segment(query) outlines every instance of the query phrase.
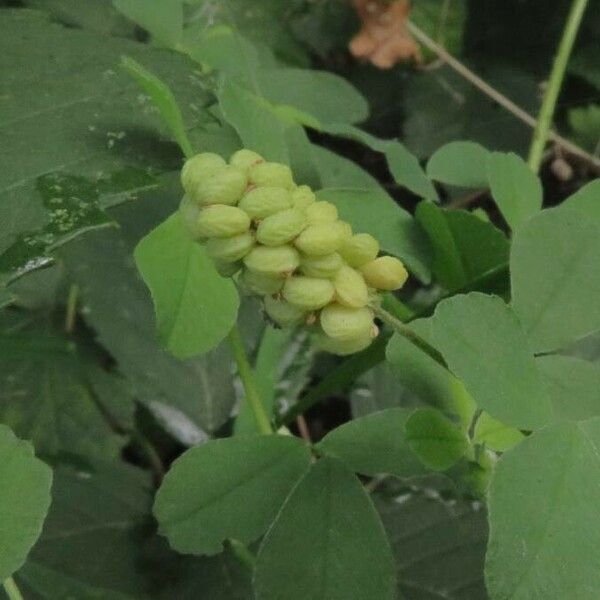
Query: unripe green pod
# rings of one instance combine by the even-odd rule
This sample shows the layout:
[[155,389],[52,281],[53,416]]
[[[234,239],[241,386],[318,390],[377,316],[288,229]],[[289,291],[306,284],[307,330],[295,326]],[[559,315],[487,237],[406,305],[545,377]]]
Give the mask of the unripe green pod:
[[257,240],[261,243],[267,246],[279,246],[292,240],[299,235],[306,225],[306,216],[302,211],[292,208],[274,214],[264,219],[259,225],[257,229]]
[[193,193],[197,185],[210,178],[226,166],[225,160],[220,156],[216,154],[207,152],[195,155],[186,161],[181,172],[181,180],[184,190],[189,194]]
[[247,149],[242,149],[235,152],[231,157],[229,163],[242,171],[247,173],[250,168],[254,165],[264,161],[264,158],[255,152]]
[[184,228],[193,240],[198,240],[202,237],[198,227],[198,219],[201,209],[196,203],[191,200],[189,196],[184,195],[179,206],[179,212]]
[[344,356],[359,352],[366,348],[372,343],[373,339],[372,335],[365,335],[355,338],[347,339],[343,340],[331,338],[324,333],[319,333],[314,338],[314,343],[320,350],[341,356]]
[[294,188],[294,183],[291,169],[286,165],[274,162],[261,162],[250,167],[248,174],[250,182],[257,186],[281,187],[290,190]]
[[251,219],[258,220],[263,219],[280,211],[291,208],[292,204],[291,196],[289,191],[280,187],[271,187],[267,186],[254,188],[248,191],[241,199],[238,206],[242,209],[249,215]]
[[346,262],[352,267],[360,267],[376,258],[379,252],[379,242],[372,236],[365,233],[360,233],[354,235],[345,242],[340,249],[340,253]]
[[322,256],[302,256],[301,258],[300,269],[304,275],[311,277],[324,278],[330,278],[335,276],[336,274],[344,264],[342,257],[336,252]]
[[352,308],[333,303],[324,307],[320,313],[320,323],[323,330],[329,337],[340,340],[354,339],[371,335],[373,328],[373,315],[372,311],[365,307],[361,308]]
[[353,233],[352,228],[350,224],[344,221],[338,221],[334,223],[334,226],[338,228],[342,237],[343,241],[342,245],[352,237]]
[[282,288],[285,280],[280,277],[275,277],[266,275],[244,268],[240,278],[240,284],[249,292],[260,296],[277,294]]
[[314,278],[302,276],[295,276],[288,279],[285,283],[283,289],[283,297],[291,304],[297,307],[308,311],[312,310],[316,310],[326,305],[332,300],[335,291],[332,283],[326,279]]
[[246,232],[250,226],[250,219],[244,211],[236,207],[218,204],[209,206],[201,210],[197,222],[197,229],[200,235],[207,238],[220,237],[229,237]]
[[310,225],[298,236],[294,242],[295,246],[306,255],[311,256],[323,256],[337,251],[343,241],[343,231],[333,223],[320,223],[322,224]]
[[226,165],[214,174],[198,182],[190,192],[190,196],[200,205],[224,204],[229,205],[236,205],[241,198],[247,186],[247,177],[243,172],[232,166]]
[[252,270],[261,274],[277,277],[285,277],[292,273],[299,265],[299,254],[296,249],[288,245],[275,247],[259,246],[255,246],[244,259],[244,263],[248,269]]
[[306,209],[306,213],[309,224],[334,223],[338,218],[338,212],[336,206],[326,201],[319,201],[310,204]]
[[335,289],[335,296],[338,303],[348,307],[358,308],[366,306],[368,302],[368,289],[364,278],[359,272],[348,266],[343,266],[334,277],[333,282]]
[[401,261],[394,257],[388,256],[382,256],[362,266],[360,269],[368,285],[380,290],[392,291],[401,288],[408,278],[408,273]]
[[294,208],[305,209],[309,206],[316,202],[316,198],[314,192],[306,185],[301,185],[295,189],[292,193],[292,203]]
[[232,263],[240,260],[251,250],[255,243],[254,237],[251,232],[247,231],[246,232],[233,236],[225,238],[213,238],[208,241],[206,245],[207,252],[210,257],[221,262],[227,262]]
[[226,278],[231,277],[241,269],[243,265],[241,261],[231,262],[222,262],[215,259],[214,264],[216,269],[221,276]]
[[302,323],[306,318],[306,312],[284,300],[278,300],[269,295],[264,298],[264,305],[265,311],[269,318],[276,324],[282,327],[291,327]]

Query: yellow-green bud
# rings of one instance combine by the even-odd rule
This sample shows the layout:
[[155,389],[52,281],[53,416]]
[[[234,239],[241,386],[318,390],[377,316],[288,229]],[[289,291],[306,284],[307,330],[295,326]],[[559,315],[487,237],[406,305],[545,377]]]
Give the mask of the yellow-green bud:
[[349,239],[345,241],[340,250],[340,253],[346,262],[352,267],[360,267],[376,258],[379,252],[379,242],[372,236],[365,233],[359,233],[354,235]]
[[337,251],[343,241],[343,231],[338,227],[336,223],[320,223],[322,224],[309,225],[296,239],[294,243],[298,249],[308,256],[323,256]]
[[235,152],[231,157],[229,163],[233,166],[244,172],[246,172],[254,165],[264,161],[263,157],[253,151],[246,149],[242,149]]
[[284,279],[280,277],[275,277],[262,274],[246,268],[242,271],[240,279],[240,284],[249,292],[260,296],[277,294],[282,288],[284,283]]
[[392,291],[401,288],[408,278],[408,273],[401,261],[394,257],[388,256],[382,256],[363,265],[360,269],[368,285],[380,290]]
[[202,237],[198,227],[198,219],[201,208],[186,195],[184,195],[179,206],[179,212],[184,228],[193,240],[197,240]]
[[338,212],[336,206],[326,201],[319,201],[310,204],[306,209],[306,213],[309,224],[334,223],[338,218]]
[[208,238],[219,237],[230,237],[247,231],[250,226],[250,219],[244,211],[236,207],[232,206],[216,204],[207,207],[201,210],[197,220],[197,230],[200,236]]
[[194,156],[187,160],[184,165],[181,172],[181,180],[184,190],[189,194],[193,193],[197,186],[214,175],[222,169],[226,164],[225,160],[219,155],[212,153],[202,153]]
[[334,277],[333,282],[335,289],[335,296],[338,303],[349,307],[358,308],[366,306],[368,302],[368,289],[365,281],[361,273],[348,266],[343,266]]
[[302,276],[295,276],[288,279],[285,283],[283,289],[283,297],[291,304],[299,308],[306,310],[316,310],[328,304],[332,299],[334,295],[334,288],[332,283],[326,279],[314,278]]
[[257,186],[265,186],[282,187],[289,190],[294,189],[294,183],[291,169],[286,165],[274,162],[261,162],[250,167],[248,174],[250,182]]
[[190,192],[190,196],[200,205],[224,204],[231,205],[237,204],[246,189],[247,183],[247,177],[243,172],[232,166],[226,165],[211,176],[201,180],[196,184]]
[[274,214],[264,219],[259,225],[257,229],[257,240],[261,243],[267,246],[278,246],[286,243],[292,240],[299,235],[306,225],[306,217],[304,213],[297,209],[292,208]]
[[301,185],[295,189],[292,193],[292,198],[293,208],[304,209],[316,202],[316,198],[314,192],[306,185]]
[[299,324],[305,320],[306,316],[306,312],[284,300],[280,300],[276,299],[271,296],[266,296],[264,299],[264,305],[265,311],[269,318],[276,324],[282,327],[291,327]]
[[251,219],[259,220],[291,207],[292,203],[290,192],[283,187],[256,187],[248,191],[241,199],[238,206],[248,213]]
[[208,241],[206,245],[207,252],[210,257],[221,262],[230,263],[238,261],[244,257],[251,250],[254,245],[254,235],[247,230],[246,232],[231,237],[223,238],[213,238]]
[[259,246],[255,246],[244,259],[244,263],[248,269],[266,275],[278,277],[285,277],[292,273],[299,265],[300,260],[299,255],[296,249],[288,245],[275,247]]
[[223,262],[216,260],[214,262],[215,267],[219,274],[223,277],[231,277],[237,273],[242,267],[241,261],[231,262]]
[[304,275],[311,277],[324,278],[330,278],[336,275],[336,274],[344,264],[342,257],[336,252],[322,256],[302,256],[301,258],[300,269]]
[[337,221],[334,225],[338,228],[341,234],[343,241],[342,245],[348,240],[352,237],[353,233],[352,228],[350,224],[344,221]]
[[373,327],[373,312],[367,308],[351,308],[335,303],[323,308],[320,314],[320,323],[323,330],[329,337],[340,340],[354,339],[371,335]]
[[373,339],[372,334],[360,336],[360,337],[343,340],[331,338],[324,333],[320,333],[314,336],[314,343],[320,350],[341,356],[345,356],[351,354],[362,351],[372,343]]

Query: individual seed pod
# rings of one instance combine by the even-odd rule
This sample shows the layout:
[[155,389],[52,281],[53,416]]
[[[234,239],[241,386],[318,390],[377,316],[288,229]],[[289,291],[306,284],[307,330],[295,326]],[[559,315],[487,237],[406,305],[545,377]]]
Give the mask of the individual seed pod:
[[301,256],[300,269],[303,274],[310,277],[325,278],[333,278],[344,264],[342,257],[336,252],[322,256]]
[[236,205],[242,197],[247,185],[247,176],[240,170],[232,166],[226,165],[210,177],[203,179],[196,184],[190,192],[190,196],[199,204],[203,206],[217,204]]
[[276,299],[271,296],[264,297],[264,306],[267,316],[277,325],[281,327],[291,327],[302,323],[306,317],[306,311],[293,305],[286,301],[281,299]]
[[288,245],[275,247],[259,246],[255,246],[244,259],[244,263],[248,269],[264,275],[279,277],[285,277],[292,273],[299,265],[299,254],[296,249]]
[[279,246],[292,240],[299,235],[306,225],[306,218],[305,213],[297,209],[291,208],[274,214],[261,221],[257,229],[257,240],[261,243],[267,246]]
[[242,149],[235,152],[230,158],[229,164],[247,173],[250,168],[254,165],[264,161],[264,158],[255,152],[247,149]]
[[358,308],[366,306],[368,302],[368,290],[366,282],[361,273],[350,267],[345,265],[338,272],[334,278],[333,282],[335,289],[335,298],[338,303],[348,307]]
[[248,214],[251,219],[256,220],[263,219],[280,211],[291,208],[292,204],[291,193],[287,190],[280,187],[271,187],[267,186],[254,188],[245,193],[237,206],[242,209]]
[[379,252],[379,242],[372,236],[365,233],[359,233],[354,235],[345,241],[340,250],[340,254],[351,267],[360,267],[376,258]]
[[301,185],[295,189],[292,193],[292,203],[293,207],[302,210],[316,202],[316,198],[314,193],[309,186],[305,185]]
[[244,268],[240,277],[240,283],[244,289],[253,294],[260,296],[273,295],[279,292],[282,288],[285,280],[280,277],[275,277],[266,275]]
[[248,231],[250,224],[250,219],[244,211],[234,206],[222,205],[217,204],[209,206],[201,210],[197,222],[197,229],[200,235],[207,238],[220,237],[224,238],[240,234]]
[[189,196],[184,195],[179,206],[179,212],[183,226],[192,239],[197,240],[201,239],[202,236],[198,227],[198,219],[201,209],[196,203],[191,200]]
[[333,223],[320,223],[322,224],[310,225],[298,236],[294,242],[295,245],[300,251],[309,256],[323,256],[337,251],[343,241],[343,232]]
[[226,164],[225,160],[219,155],[212,153],[202,153],[194,156],[187,160],[184,165],[181,172],[181,182],[184,189],[188,194],[193,194],[197,186],[204,181],[218,173]]
[[335,227],[339,229],[343,242],[344,243],[352,237],[353,233],[352,228],[350,224],[344,221],[338,221],[334,223]]
[[317,348],[322,351],[341,356],[345,356],[359,352],[367,348],[373,342],[373,337],[369,334],[360,336],[355,338],[345,339],[334,339],[322,332],[320,332],[314,336],[313,340]]
[[231,277],[234,275],[242,268],[243,264],[241,261],[231,262],[222,262],[214,259],[214,265],[217,271],[221,276],[226,278]]
[[381,290],[391,291],[396,290],[402,287],[408,278],[408,273],[401,261],[394,257],[388,256],[381,256],[363,265],[360,269],[368,285]]
[[303,276],[295,276],[288,279],[283,286],[283,296],[285,300],[297,307],[308,311],[312,310],[316,310],[328,304],[332,299],[334,295],[334,288],[332,283],[326,279],[315,278]]
[[338,218],[338,211],[335,205],[326,201],[317,201],[306,207],[306,213],[309,224],[334,223]]
[[209,240],[206,245],[207,252],[210,257],[221,262],[231,263],[241,260],[251,250],[255,243],[254,237],[251,232],[247,231],[246,232],[226,238],[213,238]]
[[359,308],[351,308],[334,303],[326,306],[320,311],[320,323],[323,330],[331,338],[342,340],[352,339],[366,336],[371,334],[373,325],[373,312],[369,309],[365,307]]
[[248,172],[249,179],[251,183],[257,186],[281,187],[290,190],[294,189],[294,183],[291,169],[286,165],[274,162],[267,162],[265,161],[251,166]]

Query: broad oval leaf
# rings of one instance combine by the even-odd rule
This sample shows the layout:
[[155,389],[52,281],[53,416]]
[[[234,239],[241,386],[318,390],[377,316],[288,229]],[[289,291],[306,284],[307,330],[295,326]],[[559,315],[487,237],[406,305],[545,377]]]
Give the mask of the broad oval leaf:
[[114,6],[125,15],[145,29],[160,43],[169,47],[175,47],[181,39],[183,31],[183,0],[160,0],[149,5],[145,0],[113,0]]
[[27,442],[19,440],[8,427],[0,424],[0,521],[0,582],[9,578],[25,561],[27,555],[38,538],[51,501],[50,491],[52,480],[52,472],[49,467],[35,457],[32,446]]
[[308,447],[297,438],[285,436],[271,435],[269,436],[237,437],[210,441],[187,451],[175,461],[157,494],[153,511],[160,525],[160,532],[166,536],[174,549],[182,553],[214,555],[220,552],[226,539],[231,538],[247,543],[254,541],[268,528],[290,491],[309,466],[310,454]]
[[482,412],[477,420],[474,430],[473,441],[476,443],[482,444],[491,449],[498,452],[505,452],[523,440],[525,436],[521,431],[513,427],[508,426],[492,417],[487,412]]
[[583,213],[596,224],[600,227],[600,179],[597,179],[584,186],[568,198],[561,204],[561,208],[569,208],[577,210]]
[[326,435],[316,448],[328,455],[339,459],[351,469],[364,475],[390,474],[405,478],[422,475],[426,472],[410,447],[404,432],[404,428],[411,413],[410,409],[394,408],[376,412],[361,418],[355,419],[335,429]]
[[257,600],[306,600],[310,598],[321,600],[393,600],[395,596],[395,571],[391,550],[382,525],[369,497],[356,477],[334,458],[324,458],[314,464],[289,497],[264,539],[257,560],[254,585]]
[[478,143],[463,141],[455,141],[447,144],[438,149],[429,159],[426,170],[429,178],[447,184],[461,187],[474,188],[488,188],[486,167],[490,152]]
[[600,228],[576,210],[559,208],[544,211],[528,221],[515,233],[510,258],[512,290],[512,305],[530,339],[533,350],[538,352],[555,350],[587,334],[600,329],[600,258]]
[[433,323],[435,345],[442,353],[453,373],[462,380],[478,406],[506,424],[525,429],[536,429],[549,422],[552,416],[552,410],[542,378],[527,340],[518,320],[512,311],[500,298],[479,293],[472,293],[468,295],[458,295],[439,303],[435,313]]
[[135,257],[138,268],[151,291],[156,311],[159,333],[166,348],[177,357],[186,358],[206,352],[217,345],[228,333],[235,322],[239,305],[239,297],[233,282],[220,276],[215,269],[212,261],[201,246],[190,239],[182,227],[179,214],[175,213],[140,241],[135,251]]
[[487,588],[493,600],[530,600],[535,597],[546,600],[583,599],[596,599],[600,588],[600,523],[598,519],[598,506],[600,502],[600,418],[587,421],[557,424],[532,435],[500,459],[493,476],[489,494],[490,537],[486,562]]

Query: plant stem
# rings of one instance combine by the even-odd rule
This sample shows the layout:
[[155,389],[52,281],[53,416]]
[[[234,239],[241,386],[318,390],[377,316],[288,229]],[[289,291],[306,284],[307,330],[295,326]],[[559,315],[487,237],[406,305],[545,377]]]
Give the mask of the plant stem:
[[3,584],[4,589],[9,599],[10,600],[23,600],[23,597],[16,583],[12,577],[10,577],[4,581]]
[[374,312],[381,320],[389,325],[395,332],[404,337],[428,355],[439,364],[446,369],[448,368],[443,356],[431,345],[417,334],[404,323],[382,308],[374,305],[372,308]]
[[68,294],[66,311],[65,320],[65,329],[66,333],[70,334],[74,331],[77,312],[77,302],[78,298],[79,288],[77,284],[71,284]]
[[144,453],[149,465],[153,471],[157,484],[160,484],[166,473],[165,467],[161,458],[158,452],[151,442],[141,433],[138,431],[133,431],[131,435],[132,440],[140,449]]
[[234,325],[229,335],[229,340],[237,366],[239,375],[243,385],[245,392],[246,399],[253,413],[258,428],[261,433],[268,434],[274,433],[271,423],[262,403],[256,384],[253,372],[247,358],[238,326]]
[[554,62],[534,133],[527,163],[536,174],[541,166],[544,151],[557,102],[564,78],[567,66],[587,4],[589,0],[573,0]]

